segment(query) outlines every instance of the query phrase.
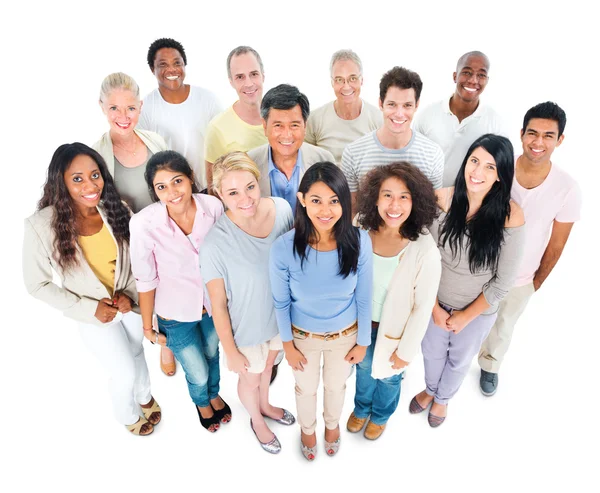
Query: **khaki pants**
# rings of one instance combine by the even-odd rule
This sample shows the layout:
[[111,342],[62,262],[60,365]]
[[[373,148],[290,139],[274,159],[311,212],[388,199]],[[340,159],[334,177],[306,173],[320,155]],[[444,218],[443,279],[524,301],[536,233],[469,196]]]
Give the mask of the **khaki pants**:
[[293,371],[296,383],[295,389],[298,420],[303,432],[308,435],[314,434],[316,427],[316,416],[317,394],[321,373],[321,355],[323,359],[323,381],[324,393],[323,402],[324,410],[323,414],[325,425],[328,429],[335,429],[338,425],[344,402],[347,379],[350,375],[352,365],[344,360],[348,352],[355,346],[357,338],[357,329],[343,336],[329,341],[304,335],[299,335],[294,332],[294,346],[305,355],[307,362],[304,366],[304,371]]
[[481,368],[487,372],[498,373],[505,354],[508,350],[511,340],[515,325],[521,315],[525,309],[529,300],[535,291],[532,283],[526,285],[513,288],[509,291],[505,298],[500,302],[497,319],[488,336],[481,347],[478,361]]

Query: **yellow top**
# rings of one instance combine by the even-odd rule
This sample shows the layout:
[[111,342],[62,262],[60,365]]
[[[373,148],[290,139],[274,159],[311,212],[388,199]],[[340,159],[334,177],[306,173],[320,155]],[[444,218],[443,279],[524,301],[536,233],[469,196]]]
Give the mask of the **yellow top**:
[[84,256],[94,273],[100,281],[107,289],[111,297],[113,295],[117,254],[117,246],[112,236],[104,224],[101,229],[97,234],[89,236],[79,236],[78,240]]
[[245,152],[267,143],[267,141],[262,124],[256,125],[251,125],[243,121],[235,112],[232,106],[212,119],[207,128],[205,142],[205,159],[213,164],[220,156],[237,150]]

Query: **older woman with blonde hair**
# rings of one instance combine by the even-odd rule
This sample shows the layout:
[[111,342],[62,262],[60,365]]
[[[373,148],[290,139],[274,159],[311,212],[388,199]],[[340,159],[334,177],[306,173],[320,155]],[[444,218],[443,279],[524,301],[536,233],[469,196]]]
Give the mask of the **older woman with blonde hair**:
[[272,243],[291,228],[293,221],[291,208],[285,200],[277,197],[262,198],[259,186],[260,173],[255,163],[244,152],[233,152],[218,159],[213,165],[213,190],[225,203],[226,213],[221,216],[206,237],[200,255],[201,272],[209,294],[215,326],[226,356],[228,368],[239,375],[238,392],[241,401],[250,415],[250,425],[263,450],[277,454],[281,449],[280,443],[265,421],[265,417],[285,425],[295,423],[295,417],[285,409],[275,407],[269,403],[269,387],[271,372],[276,356],[283,346],[279,336],[269,277],[269,254]]
[[[168,148],[163,138],[154,132],[136,129],[141,112],[142,104],[139,88],[134,79],[125,73],[117,72],[109,75],[102,81],[99,98],[99,104],[109,123],[109,130],[92,146],[103,157],[114,180],[116,188],[123,200],[125,200],[134,213],[153,203],[152,198],[144,177],[147,163],[153,155]],[[170,376],[174,374],[176,368],[173,353],[164,346],[161,352],[161,368],[166,375]]]

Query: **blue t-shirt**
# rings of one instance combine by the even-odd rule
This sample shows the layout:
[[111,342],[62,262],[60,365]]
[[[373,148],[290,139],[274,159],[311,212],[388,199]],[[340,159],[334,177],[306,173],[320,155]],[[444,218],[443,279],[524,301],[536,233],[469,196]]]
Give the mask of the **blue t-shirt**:
[[291,323],[310,332],[322,333],[339,331],[358,320],[358,332],[357,345],[368,346],[371,340],[372,288],[373,287],[372,256],[372,244],[367,232],[360,230],[360,250],[357,271],[344,278],[339,274],[338,249],[326,252],[321,252],[307,246],[307,256],[301,269],[299,254],[294,256],[293,244],[295,229],[277,238],[271,248],[269,269],[277,322],[282,340],[286,342],[293,340]]

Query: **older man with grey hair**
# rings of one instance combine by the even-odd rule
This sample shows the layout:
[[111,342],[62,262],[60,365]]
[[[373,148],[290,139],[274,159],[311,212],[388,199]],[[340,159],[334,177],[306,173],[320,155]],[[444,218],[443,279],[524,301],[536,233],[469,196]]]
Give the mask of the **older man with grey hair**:
[[307,98],[297,87],[286,84],[281,84],[266,92],[261,105],[264,131],[269,143],[248,152],[249,157],[255,161],[261,173],[259,185],[263,196],[274,196],[283,198],[288,201],[294,212],[299,184],[306,169],[318,162],[325,161],[333,162],[333,157],[330,152],[304,142],[306,129],[306,124],[310,111],[309,102]]
[[209,191],[212,185],[212,171],[213,163],[221,156],[234,151],[247,151],[267,142],[263,129],[260,108],[262,98],[264,78],[264,69],[262,60],[257,51],[248,46],[238,46],[231,51],[227,58],[227,73],[230,84],[237,94],[238,100],[223,112],[213,118],[208,126],[205,141],[205,162],[206,177]]
[[334,101],[326,104],[315,110],[311,115],[308,121],[305,141],[327,150],[333,154],[336,163],[340,166],[343,151],[346,145],[375,130],[382,124],[382,115],[378,108],[364,101],[360,97],[361,87],[363,83],[363,76],[362,63],[358,55],[353,50],[345,49],[334,53],[331,59],[330,66],[331,83],[336,97]]
[[488,57],[480,51],[472,51],[464,54],[459,58],[453,77],[455,85],[455,90],[452,96],[429,106],[420,112],[415,121],[413,128],[438,144],[444,152],[445,158],[445,163],[442,187],[453,186],[457,175],[470,145],[479,137],[487,133],[507,135],[500,117],[493,109],[480,103],[480,96],[486,87],[489,80],[490,63]]

